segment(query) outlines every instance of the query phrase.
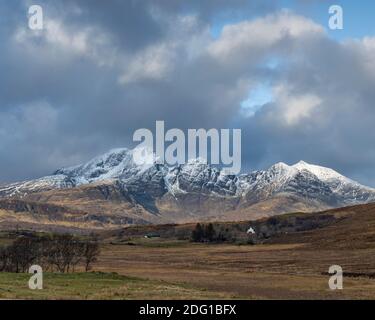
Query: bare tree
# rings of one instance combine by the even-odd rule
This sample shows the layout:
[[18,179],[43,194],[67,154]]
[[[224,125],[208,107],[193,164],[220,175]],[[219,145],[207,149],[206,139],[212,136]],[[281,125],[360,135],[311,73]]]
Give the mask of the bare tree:
[[85,248],[85,243],[77,241],[75,242],[74,242],[72,246],[73,256],[71,260],[72,271],[75,272],[75,269],[77,265],[79,265],[84,258]]
[[7,248],[0,248],[0,272],[7,271],[7,269],[9,265],[9,253]]
[[0,271],[17,272],[26,272],[31,265],[35,263],[42,265],[45,270],[56,271],[64,273],[65,272],[75,271],[76,266],[82,264],[87,272],[90,268],[92,263],[96,261],[100,251],[99,244],[96,239],[92,240],[83,241],[78,238],[71,235],[66,234],[64,235],[56,235],[40,237],[28,236],[23,236],[18,238],[10,245],[4,248],[0,248]]
[[97,241],[86,241],[84,245],[84,253],[83,253],[85,264],[85,270],[87,273],[90,269],[91,264],[96,261],[97,261],[97,258],[100,253],[100,249],[99,245]]

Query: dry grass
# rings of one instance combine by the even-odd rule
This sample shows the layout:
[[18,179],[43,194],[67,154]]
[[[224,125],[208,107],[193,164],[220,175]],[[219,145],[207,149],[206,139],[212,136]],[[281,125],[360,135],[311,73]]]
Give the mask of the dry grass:
[[367,270],[371,271],[374,265],[366,257],[375,255],[375,249],[368,249],[364,251],[326,250],[316,251],[302,244],[277,244],[250,246],[193,244],[188,243],[168,246],[163,240],[163,246],[157,247],[158,239],[151,239],[152,245],[139,244],[134,246],[120,245],[106,245],[96,267],[99,270],[113,271],[123,274],[140,277],[145,279],[160,280],[187,285],[217,293],[249,299],[375,299],[375,280],[364,277],[350,278],[344,278],[344,291],[331,291],[328,287],[329,276],[324,274],[328,272],[329,265],[337,264],[342,265],[345,271]]
[[219,293],[208,292],[186,286],[171,284],[163,281],[147,280],[107,273],[96,273],[54,274],[48,273],[44,275],[43,290],[30,290],[28,287],[29,274],[0,273],[0,299],[188,299],[193,296],[199,299],[218,299],[231,298],[230,296]]
[[[25,288],[27,275],[18,275],[0,274],[0,298],[49,298],[120,299],[125,298],[134,299],[202,299],[206,298],[281,299],[375,299],[375,204],[341,209],[329,211],[339,219],[327,226],[308,231],[302,231],[278,235],[271,238],[267,244],[252,245],[218,244],[195,244],[184,241],[163,238],[143,239],[141,229],[138,235],[127,239],[112,235],[103,246],[101,255],[94,267],[97,271],[118,273],[119,275],[84,274],[68,275],[46,275],[46,289],[35,293]],[[331,265],[341,265],[344,271],[344,290],[332,291],[328,288],[328,270]],[[144,227],[147,232],[154,227]]]

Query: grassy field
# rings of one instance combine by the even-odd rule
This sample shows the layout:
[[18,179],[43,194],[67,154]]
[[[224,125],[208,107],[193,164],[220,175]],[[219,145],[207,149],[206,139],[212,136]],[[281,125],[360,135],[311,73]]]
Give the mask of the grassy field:
[[29,274],[0,273],[0,299],[230,299],[234,298],[249,299],[375,299],[375,279],[361,275],[344,278],[344,291],[329,291],[327,270],[331,264],[343,265],[344,271],[352,272],[373,269],[372,261],[375,254],[374,249],[332,251],[328,249],[319,251],[302,244],[267,244],[261,245],[197,244],[181,241],[170,241],[163,239],[133,239],[132,244],[104,244],[98,262],[93,265],[96,272],[63,274],[49,273],[44,274],[44,290],[29,290],[28,285]]
[[187,285],[178,285],[169,283],[164,281],[148,280],[124,276],[112,273],[91,272],[89,273],[74,273],[66,274],[48,273],[44,275],[43,290],[32,290],[28,288],[29,274],[0,273],[0,299],[188,299],[192,297],[199,299],[218,299],[231,298],[231,296],[220,293],[209,292],[199,289],[195,289]]

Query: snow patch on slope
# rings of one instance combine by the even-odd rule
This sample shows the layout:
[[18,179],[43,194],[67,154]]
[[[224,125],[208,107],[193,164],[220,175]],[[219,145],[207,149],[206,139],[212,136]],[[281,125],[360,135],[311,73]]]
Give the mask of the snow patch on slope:
[[302,170],[306,170],[310,172],[316,176],[321,180],[327,182],[337,179],[337,180],[355,182],[345,177],[332,169],[316,165],[314,165],[307,163],[303,161],[301,161],[291,166],[291,167],[296,169],[300,171]]

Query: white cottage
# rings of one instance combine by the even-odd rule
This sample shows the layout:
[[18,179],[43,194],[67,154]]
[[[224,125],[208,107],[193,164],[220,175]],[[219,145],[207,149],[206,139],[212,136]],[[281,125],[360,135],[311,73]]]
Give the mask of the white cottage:
[[255,230],[251,227],[249,227],[248,231],[247,229],[247,234],[255,234]]

